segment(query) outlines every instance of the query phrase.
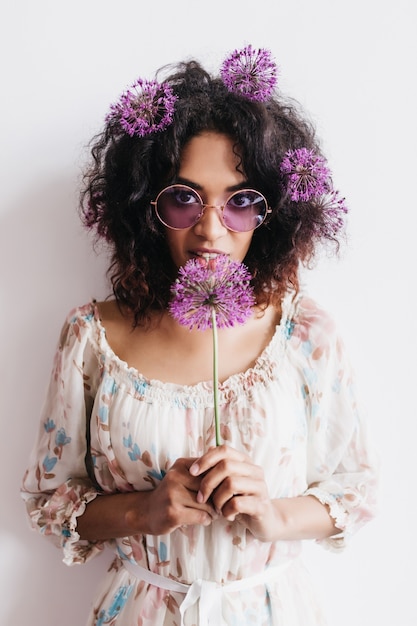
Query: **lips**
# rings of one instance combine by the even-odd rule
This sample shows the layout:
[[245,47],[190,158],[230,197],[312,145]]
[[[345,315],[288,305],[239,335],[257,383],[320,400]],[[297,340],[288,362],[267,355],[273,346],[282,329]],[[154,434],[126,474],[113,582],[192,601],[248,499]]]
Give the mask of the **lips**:
[[194,250],[190,252],[194,256],[208,260],[211,260],[216,258],[219,256],[228,256],[227,254],[222,251],[216,250]]
[[215,250],[193,250],[191,253],[198,261],[202,266],[206,266],[211,269],[215,271],[217,260],[221,257],[228,257],[230,256],[221,251]]

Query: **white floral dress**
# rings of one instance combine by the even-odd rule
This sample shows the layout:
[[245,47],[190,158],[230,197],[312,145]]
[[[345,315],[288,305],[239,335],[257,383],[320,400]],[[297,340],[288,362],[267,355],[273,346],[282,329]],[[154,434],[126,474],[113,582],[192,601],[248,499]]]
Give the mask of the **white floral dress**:
[[[31,525],[62,548],[66,565],[85,562],[103,549],[103,543],[82,541],[77,532],[77,517],[82,514],[87,503],[103,494],[153,489],[178,457],[197,457],[214,443],[212,383],[206,382],[187,387],[148,379],[119,359],[110,348],[94,302],[71,311],[63,328],[39,430],[22,489]],[[356,405],[349,363],[331,318],[308,297],[290,295],[284,300],[282,320],[269,344],[249,371],[229,377],[220,387],[222,435],[226,443],[249,454],[263,468],[271,498],[312,494],[328,507],[342,533],[322,543],[339,550],[349,536],[374,515],[376,472],[367,434]],[[302,541],[259,542],[238,522],[231,523],[221,518],[208,527],[188,526],[162,536],[139,535],[109,541],[115,556],[87,622],[88,626],[222,626],[317,626],[325,623],[300,557]],[[144,570],[163,577],[156,580],[142,575]],[[144,569],[134,572],[135,563]]]

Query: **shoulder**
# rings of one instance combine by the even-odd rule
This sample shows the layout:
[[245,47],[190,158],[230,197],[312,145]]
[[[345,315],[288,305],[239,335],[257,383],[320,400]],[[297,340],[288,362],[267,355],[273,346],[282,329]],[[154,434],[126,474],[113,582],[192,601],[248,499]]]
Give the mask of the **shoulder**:
[[336,325],[333,316],[314,299],[308,295],[302,293],[298,298],[294,310],[294,315],[293,319],[296,325],[316,331],[320,333],[334,333],[336,329]]
[[63,349],[67,346],[75,341],[80,343],[83,337],[87,335],[91,331],[94,324],[98,319],[98,309],[95,301],[88,302],[90,303],[75,307],[68,313],[62,327],[59,342],[60,349]]
[[103,324],[120,324],[121,322],[125,323],[127,319],[131,325],[131,316],[125,313],[122,313],[122,311],[116,300],[105,300],[107,301],[94,302],[94,308],[97,316]]
[[310,356],[313,360],[317,360],[325,355],[329,356],[331,352],[340,352],[342,345],[341,339],[333,316],[317,302],[308,295],[302,294],[297,297],[292,318],[292,328],[291,343],[296,347],[302,347],[303,351],[306,356]]

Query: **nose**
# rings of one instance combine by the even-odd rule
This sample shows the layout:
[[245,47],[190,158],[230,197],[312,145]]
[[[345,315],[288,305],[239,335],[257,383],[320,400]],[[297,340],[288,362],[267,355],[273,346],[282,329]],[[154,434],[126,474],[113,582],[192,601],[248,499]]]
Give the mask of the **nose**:
[[194,227],[195,234],[207,241],[213,242],[223,236],[227,233],[227,228],[223,223],[221,217],[222,212],[220,207],[212,205],[205,205],[202,216],[201,217]]

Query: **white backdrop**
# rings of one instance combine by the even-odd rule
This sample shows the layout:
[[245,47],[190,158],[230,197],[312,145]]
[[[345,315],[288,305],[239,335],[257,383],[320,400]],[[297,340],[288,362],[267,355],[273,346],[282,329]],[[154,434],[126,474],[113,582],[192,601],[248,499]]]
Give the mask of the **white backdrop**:
[[0,339],[1,459],[2,497],[0,519],[0,626],[82,626],[97,582],[110,556],[106,553],[85,566],[65,567],[59,551],[29,529],[18,490],[35,432],[60,327],[70,307],[107,295],[104,258],[91,252],[91,243],[79,226],[76,211],[78,182],[88,140],[99,129],[110,102],[139,75],[150,78],[159,66],[194,56],[216,72],[225,54],[248,43],[271,49],[281,68],[281,88],[301,101],[316,122],[338,186],[348,198],[350,210],[349,242],[340,261],[322,260],[307,278],[312,294],[336,316],[356,366],[360,390],[383,462],[380,516],[360,532],[343,555],[331,554],[313,544],[306,545],[306,558],[322,592],[331,626],[416,626],[415,582],[409,576],[416,563],[415,428],[416,418],[415,385],[417,343],[413,323],[416,314],[414,236],[416,156],[416,0],[294,0],[285,3],[277,0],[185,0],[149,2],[138,0],[72,0],[68,2],[41,0],[2,0],[0,21],[1,103],[0,269],[1,273]]

